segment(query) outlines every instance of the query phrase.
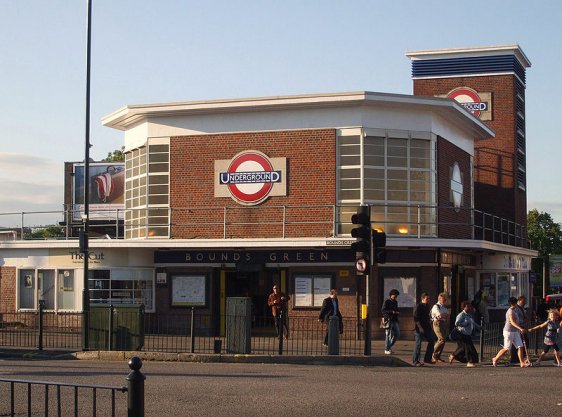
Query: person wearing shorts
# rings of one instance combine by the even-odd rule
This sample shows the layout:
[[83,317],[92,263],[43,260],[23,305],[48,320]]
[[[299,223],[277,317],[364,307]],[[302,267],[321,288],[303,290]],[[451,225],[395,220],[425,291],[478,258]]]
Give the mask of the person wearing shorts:
[[512,345],[516,347],[520,366],[523,367],[529,366],[523,361],[523,343],[521,334],[527,331],[517,323],[517,317],[515,309],[517,308],[517,299],[514,297],[510,297],[509,300],[510,307],[506,312],[506,322],[503,330],[504,344],[502,348],[492,360],[492,364],[495,368],[497,362],[505,353],[509,351]]

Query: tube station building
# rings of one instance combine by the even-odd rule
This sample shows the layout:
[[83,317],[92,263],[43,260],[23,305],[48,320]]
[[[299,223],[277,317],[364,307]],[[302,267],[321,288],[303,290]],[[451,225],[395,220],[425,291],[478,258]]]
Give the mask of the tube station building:
[[[453,310],[481,289],[487,295],[492,318],[503,316],[510,296],[530,295],[530,260],[537,252],[529,248],[526,230],[526,192],[525,71],[531,64],[518,45],[406,52],[412,63],[413,95],[366,92],[368,91],[133,105],[128,105],[102,118],[103,125],[124,132],[125,170],[117,170],[124,184],[123,207],[115,234],[90,238],[88,278],[91,303],[144,304],[147,314],[171,313],[194,307],[219,318],[224,317],[227,297],[252,297],[255,315],[268,316],[267,298],[275,282],[291,297],[289,314],[317,316],[323,299],[332,287],[338,291],[343,317],[360,318],[360,304],[371,304],[375,321],[391,288],[400,290],[399,304],[407,321],[424,291],[435,301],[439,292],[448,292]],[[0,241],[0,310],[37,310],[39,298],[44,300],[48,309],[64,312],[82,311],[83,259],[76,239],[39,241]],[[351,251],[351,217],[360,205],[370,205],[372,226],[386,231],[386,260],[368,280],[356,272],[355,253]],[[112,179],[107,178],[98,185],[109,192]]]

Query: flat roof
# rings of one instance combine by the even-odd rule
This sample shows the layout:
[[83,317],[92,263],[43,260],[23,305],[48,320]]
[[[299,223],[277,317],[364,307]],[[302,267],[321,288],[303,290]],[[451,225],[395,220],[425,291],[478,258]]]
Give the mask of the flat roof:
[[412,60],[425,60],[449,58],[471,57],[501,55],[515,55],[524,68],[531,67],[531,63],[518,44],[511,44],[509,45],[502,45],[482,47],[456,48],[436,49],[412,51],[408,51],[404,54]]
[[103,117],[102,125],[124,131],[152,117],[183,116],[237,112],[268,111],[291,109],[296,110],[358,106],[405,107],[428,110],[438,113],[459,124],[460,127],[471,131],[475,138],[488,138],[494,136],[494,132],[489,127],[452,99],[435,97],[361,91],[357,92],[348,92],[296,95],[209,100],[163,103],[127,105]]

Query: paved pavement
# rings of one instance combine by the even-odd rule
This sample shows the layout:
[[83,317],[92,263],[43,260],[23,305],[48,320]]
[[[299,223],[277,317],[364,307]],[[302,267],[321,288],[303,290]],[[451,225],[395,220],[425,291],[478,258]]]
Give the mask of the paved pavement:
[[[334,355],[276,355],[212,354],[173,353],[134,351],[102,351],[72,352],[56,350],[45,350],[41,351],[28,349],[20,349],[0,347],[0,359],[46,360],[51,359],[110,360],[124,361],[138,355],[143,361],[162,361],[244,363],[312,364],[332,364],[374,366],[411,366],[414,341],[410,340],[400,340],[395,344],[392,355],[384,355],[383,340],[373,341],[371,356],[358,355],[354,356]],[[445,360],[457,345],[453,343],[448,343],[445,348],[442,356]],[[463,366],[462,364],[455,362],[454,366]],[[425,341],[422,347],[422,357],[425,346]]]

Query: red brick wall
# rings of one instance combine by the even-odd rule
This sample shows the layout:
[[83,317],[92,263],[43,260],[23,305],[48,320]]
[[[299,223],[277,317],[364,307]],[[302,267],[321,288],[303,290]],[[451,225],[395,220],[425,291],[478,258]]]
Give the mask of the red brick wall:
[[0,312],[11,312],[16,310],[16,267],[9,267],[5,266],[0,268]]
[[[438,215],[439,225],[438,236],[442,238],[472,239],[471,216],[471,180],[470,171],[471,167],[470,160],[470,154],[441,137],[438,137],[437,144],[437,165],[438,175],[437,183]],[[463,182],[463,197],[461,209],[457,211],[454,207],[450,197],[451,182],[450,171],[456,161],[459,165]]]
[[503,75],[499,76],[465,77],[435,79],[424,79],[414,80],[414,95],[423,95],[430,96],[448,94],[452,89],[463,86],[469,87],[479,92],[492,92],[492,120],[484,122],[496,132],[495,138],[476,141],[475,146],[474,176],[475,186],[475,204],[476,208],[517,222],[521,224],[526,224],[526,193],[518,189],[516,179],[516,166],[515,157],[517,153],[515,120],[516,116],[516,78],[512,75]]
[[[329,236],[332,232],[332,207],[336,202],[336,133],[334,129],[224,134],[172,137],[170,143],[170,205],[172,209],[172,238],[223,238],[223,207],[227,207],[227,237],[245,238],[256,237],[282,237],[283,205],[293,207],[287,211],[287,218],[294,222],[317,222],[310,224],[305,223],[286,225],[285,237]],[[214,160],[230,160],[235,154],[246,150],[257,150],[272,158],[282,157],[287,158],[287,195],[270,197],[261,204],[250,208],[242,206],[229,197],[223,198],[214,198]],[[196,208],[189,212],[182,208]],[[195,221],[198,225],[190,227]]]

